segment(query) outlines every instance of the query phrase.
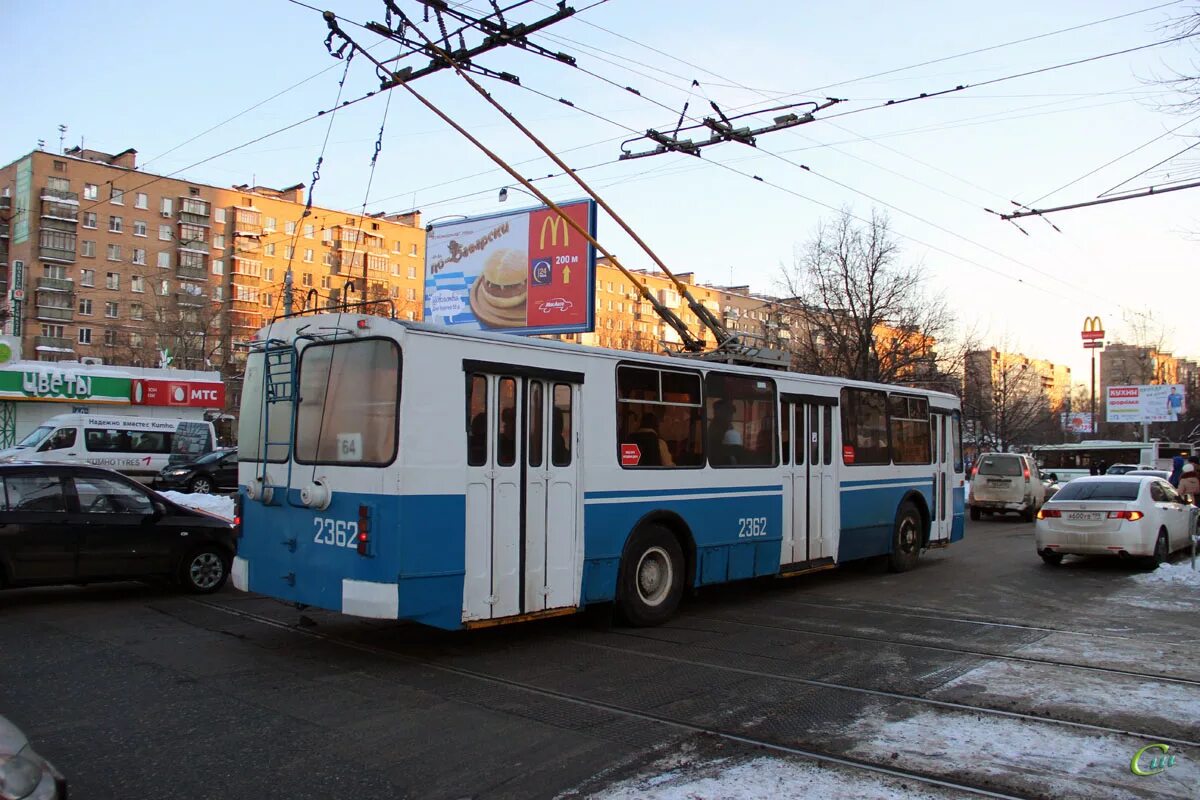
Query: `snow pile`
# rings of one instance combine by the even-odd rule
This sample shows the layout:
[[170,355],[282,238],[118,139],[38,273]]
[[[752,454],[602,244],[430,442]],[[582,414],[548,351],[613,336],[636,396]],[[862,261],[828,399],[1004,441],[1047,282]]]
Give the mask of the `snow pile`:
[[642,776],[624,781],[593,797],[609,800],[776,800],[780,798],[866,798],[872,800],[937,800],[949,796],[916,788],[919,784],[870,773],[763,757],[732,766],[723,760],[687,769],[676,769],[663,773]]
[[235,503],[232,496],[223,496],[207,494],[186,494],[173,491],[159,492],[165,498],[178,505],[211,513],[232,520],[235,516]]
[[1153,571],[1134,576],[1134,580],[1144,584],[1167,585],[1188,585],[1200,588],[1200,563],[1197,570],[1192,570],[1190,558],[1178,564],[1164,563]]

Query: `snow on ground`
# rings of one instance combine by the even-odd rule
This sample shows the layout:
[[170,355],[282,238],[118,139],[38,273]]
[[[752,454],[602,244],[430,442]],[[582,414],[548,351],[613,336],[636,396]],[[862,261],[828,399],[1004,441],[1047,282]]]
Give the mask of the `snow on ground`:
[[[935,698],[1000,708],[1009,708],[1009,702],[1015,698],[1025,698],[1011,710],[1112,725],[1102,719],[1090,719],[1095,713],[1110,717],[1115,714],[1138,720],[1137,729],[1182,738],[1193,738],[1195,721],[1200,720],[1200,687],[1062,668],[1007,661],[993,661],[967,672],[940,687],[931,695]],[[1120,727],[1135,727],[1127,722]]]
[[888,719],[884,714],[864,716],[845,732],[857,741],[847,754],[878,763],[890,760],[893,765],[972,782],[994,781],[1008,790],[1058,798],[1193,798],[1200,781],[1200,762],[1190,750],[1172,745],[1171,752],[1179,754],[1177,765],[1165,772],[1148,778],[1131,774],[1130,761],[1139,748],[1151,742],[1134,737],[1091,733],[1087,731],[1015,718],[981,716],[976,714],[924,711],[903,719]]
[[854,769],[781,759],[762,757],[746,762],[735,763],[727,759],[645,775],[623,781],[591,797],[606,800],[778,800],[782,798],[861,798],[868,800],[940,800],[954,796],[932,786]]
[[1193,587],[1200,589],[1200,562],[1198,562],[1196,571],[1192,569],[1190,557],[1177,564],[1166,563],[1162,564],[1154,571],[1133,576],[1133,580],[1143,584],[1152,585],[1181,585]]
[[233,497],[207,494],[187,494],[171,491],[159,492],[164,497],[177,504],[185,507],[202,510],[232,520],[235,515],[235,503]]

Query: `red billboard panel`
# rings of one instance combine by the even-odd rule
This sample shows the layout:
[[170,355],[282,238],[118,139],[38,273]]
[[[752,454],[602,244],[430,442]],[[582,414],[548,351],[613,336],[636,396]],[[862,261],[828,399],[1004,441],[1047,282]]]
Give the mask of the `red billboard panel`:
[[152,379],[133,379],[131,383],[131,402],[135,405],[158,406],[168,406],[219,409],[225,406],[225,388],[222,382],[194,381],[172,381]]

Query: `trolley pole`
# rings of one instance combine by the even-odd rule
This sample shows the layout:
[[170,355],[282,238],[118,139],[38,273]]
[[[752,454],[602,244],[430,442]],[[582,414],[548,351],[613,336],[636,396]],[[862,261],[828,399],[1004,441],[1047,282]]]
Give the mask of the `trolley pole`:
[[1091,431],[1094,435],[1098,429],[1096,415],[1096,350],[1104,346],[1103,338],[1104,332],[1101,320],[1098,316],[1090,316],[1085,318],[1083,329],[1081,333],[1083,341],[1083,347],[1091,350],[1091,382],[1090,399]]

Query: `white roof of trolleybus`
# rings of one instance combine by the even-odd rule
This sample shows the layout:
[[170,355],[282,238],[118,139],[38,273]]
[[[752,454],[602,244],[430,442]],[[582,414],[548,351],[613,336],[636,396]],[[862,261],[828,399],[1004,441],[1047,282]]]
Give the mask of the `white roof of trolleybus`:
[[[666,367],[711,368],[760,377],[774,377],[787,376],[826,386],[835,391],[843,387],[874,389],[901,389],[943,402],[944,406],[956,409],[960,407],[959,398],[949,393],[892,384],[886,384],[729,364],[723,362],[643,352],[611,349],[555,340],[524,337],[489,331],[468,331],[430,323],[390,319],[385,317],[346,313],[328,313],[277,319],[256,334],[258,340],[283,338],[284,331],[294,336],[306,332],[306,326],[315,335],[323,328],[328,332],[338,329],[349,332],[355,337],[377,335],[382,332],[377,325],[394,325],[409,333],[428,335],[457,337],[515,347],[558,351],[574,355],[603,356],[615,361],[631,361],[656,363]],[[335,326],[321,325],[332,319],[338,320]],[[364,320],[366,328],[358,328],[359,320]]]

